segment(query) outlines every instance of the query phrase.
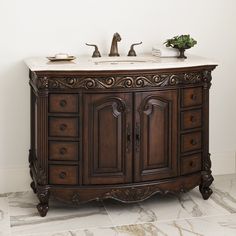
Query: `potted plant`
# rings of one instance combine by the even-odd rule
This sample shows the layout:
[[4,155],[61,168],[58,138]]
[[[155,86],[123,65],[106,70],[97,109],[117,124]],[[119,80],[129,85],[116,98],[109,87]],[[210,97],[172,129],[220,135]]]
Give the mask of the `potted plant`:
[[178,58],[187,58],[184,54],[185,50],[190,48],[194,46],[197,42],[196,40],[190,37],[190,35],[179,35],[181,36],[176,36],[170,39],[168,39],[163,43],[167,46],[165,47],[170,47],[175,48],[179,50],[180,54]]

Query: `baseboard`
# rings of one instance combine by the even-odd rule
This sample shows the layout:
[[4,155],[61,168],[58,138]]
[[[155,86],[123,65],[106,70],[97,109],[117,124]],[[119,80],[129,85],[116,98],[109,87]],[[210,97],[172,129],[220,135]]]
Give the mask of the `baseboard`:
[[[29,170],[28,166],[24,167],[25,166],[20,166],[22,167],[4,169],[0,169],[0,193],[4,193],[30,190],[30,185],[31,179],[29,174]],[[236,173],[236,162],[235,151],[226,151],[224,152],[220,152],[212,153],[211,155],[212,165],[212,169],[213,175],[234,174]]]
[[28,166],[24,167],[25,166],[19,166],[21,167],[0,169],[0,193],[5,193],[21,191],[26,191],[30,189],[30,185],[31,181],[30,177],[29,170]]

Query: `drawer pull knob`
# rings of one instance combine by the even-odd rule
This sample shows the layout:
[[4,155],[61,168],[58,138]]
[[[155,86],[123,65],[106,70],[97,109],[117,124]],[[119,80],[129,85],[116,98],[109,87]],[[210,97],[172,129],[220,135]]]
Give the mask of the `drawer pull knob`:
[[67,125],[65,124],[61,124],[60,126],[60,130],[63,131],[65,131],[67,127]]
[[65,179],[66,177],[66,172],[61,172],[59,175],[60,180],[61,179]]
[[64,148],[59,149],[61,150],[59,151],[61,155],[62,155],[66,154],[67,150],[67,149],[63,147]]
[[197,98],[197,95],[196,94],[192,94],[191,97],[191,98],[194,102]]
[[198,142],[194,139],[192,139],[191,142],[192,145],[196,145],[197,143]]
[[194,123],[195,121],[196,123],[196,119],[195,116],[191,116],[190,119],[190,121]]
[[61,100],[60,102],[60,106],[63,107],[65,107],[67,104],[66,100]]

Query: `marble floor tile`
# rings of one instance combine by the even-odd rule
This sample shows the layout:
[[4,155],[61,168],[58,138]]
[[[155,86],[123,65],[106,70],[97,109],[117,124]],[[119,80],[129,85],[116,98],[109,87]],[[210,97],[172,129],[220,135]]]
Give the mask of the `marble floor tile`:
[[40,234],[34,234],[31,236],[117,236],[118,234],[116,228],[112,227],[104,228],[106,227],[101,228],[95,227],[97,228],[91,228],[80,230],[71,230],[63,232],[46,233]]
[[43,232],[51,233],[59,231],[76,230],[82,228],[92,227],[107,226],[112,226],[112,223],[102,203],[100,202],[94,202],[77,207],[65,205],[61,203],[53,201],[50,205],[50,209],[46,217],[43,218],[39,216],[36,208],[37,200],[33,193],[29,192],[25,192],[21,193],[17,193],[8,195],[9,200],[11,228],[13,235],[28,235],[36,233],[45,233]]
[[231,214],[231,215],[217,217],[215,216],[211,217],[191,218],[193,219],[178,220],[163,222],[156,222],[152,223],[154,226],[152,235],[179,236],[193,236],[191,235],[200,236],[236,236],[236,215]]
[[[40,236],[235,236],[236,234],[236,214],[231,214],[227,216],[215,217],[217,216],[209,217],[204,217],[188,219],[167,221],[163,222],[157,222],[138,224],[115,226],[117,227],[99,228],[91,228],[82,230],[72,231],[53,233],[40,234]],[[39,234],[37,234],[33,236],[39,236]]]
[[217,176],[212,187],[214,192],[212,196],[207,201],[203,200],[197,188],[187,193],[176,196],[171,195],[163,196],[157,195],[141,203],[129,204],[125,204],[112,200],[107,200],[103,202],[93,202],[76,207],[70,206],[54,201],[50,201],[50,209],[46,218],[39,217],[36,207],[38,200],[32,192],[23,192],[0,195],[0,236],[101,236],[179,236],[197,235],[200,236],[236,236],[236,175],[231,176]]
[[228,176],[219,176],[215,177],[215,180],[212,188],[214,193],[211,198],[211,201],[214,201],[218,206],[223,208],[223,209],[229,213],[236,213],[236,179],[235,175],[232,175]]
[[175,219],[180,219],[209,216],[226,214],[230,213],[213,200],[204,201],[198,189],[195,189],[187,193],[176,196],[170,195],[164,196],[156,195],[145,201],[140,203],[128,205],[120,203],[113,201],[108,201],[104,202],[105,207],[109,214],[114,225],[133,224],[148,222],[161,221]]
[[0,236],[10,236],[10,221],[9,214],[8,199],[5,197],[0,197]]
[[155,214],[150,210],[145,210],[137,203],[131,204],[127,204],[123,203],[113,200],[106,200],[105,202],[104,200],[104,205],[114,225],[130,224],[134,224],[142,222],[151,222],[157,220]]

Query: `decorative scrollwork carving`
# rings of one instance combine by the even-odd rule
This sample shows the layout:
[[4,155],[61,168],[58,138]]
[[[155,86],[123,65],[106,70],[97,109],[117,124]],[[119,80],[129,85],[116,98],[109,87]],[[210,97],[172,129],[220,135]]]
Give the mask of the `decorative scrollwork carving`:
[[152,195],[159,194],[165,195],[166,194],[175,194],[185,192],[186,192],[191,188],[187,188],[184,184],[181,184],[178,189],[174,191],[170,190],[166,190],[162,189],[157,185],[148,186],[144,187],[136,187],[124,189],[114,189],[109,192],[107,192],[103,198],[112,198],[119,201],[124,202],[137,202],[142,201],[152,196]]
[[49,197],[49,188],[45,187],[38,187],[37,192],[38,199],[39,199],[41,203],[45,204],[48,203]]
[[205,70],[206,71],[182,73],[170,74],[171,73],[150,74],[138,76],[121,76],[95,77],[91,77],[81,76],[74,78],[62,78],[40,77],[36,79],[36,75],[32,74],[31,77],[32,82],[35,83],[38,89],[49,89],[47,88],[56,89],[63,89],[67,88],[74,89],[80,88],[87,89],[97,89],[120,88],[133,88],[154,87],[173,86],[181,84],[191,84],[202,83],[209,84],[211,79],[211,71]]
[[49,86],[49,79],[46,77],[41,77],[43,78],[38,78],[37,83],[37,87],[40,89],[45,88],[43,89],[47,89]]
[[47,213],[49,208],[48,204],[49,200],[49,194],[50,196],[49,189],[48,187],[38,187],[37,190],[37,196],[40,202],[37,206],[38,211],[39,213],[42,217],[46,216]]
[[211,164],[210,155],[209,152],[207,156],[203,161],[203,167],[201,183],[199,187],[199,189],[204,199],[206,200],[211,196],[212,192],[212,191],[209,186],[211,185],[214,180],[214,179],[211,173],[212,173],[211,168]]
[[45,170],[41,167],[39,167],[37,171],[36,179],[38,184],[42,185],[46,185],[47,183],[47,176]]
[[153,195],[158,193],[163,194],[171,193],[171,191],[164,190],[160,189],[157,185],[152,185],[154,186],[149,186],[144,188],[140,187],[129,188],[125,189],[114,189],[107,193],[106,194],[104,197],[105,198],[112,198],[119,201],[124,202],[137,202],[142,201],[152,196]]
[[204,87],[203,85],[204,89],[210,89],[211,85],[212,76],[210,71],[205,70],[204,72],[203,70],[203,77]]
[[80,195],[78,193],[74,193],[71,199],[72,203],[75,205],[79,205],[80,199]]

